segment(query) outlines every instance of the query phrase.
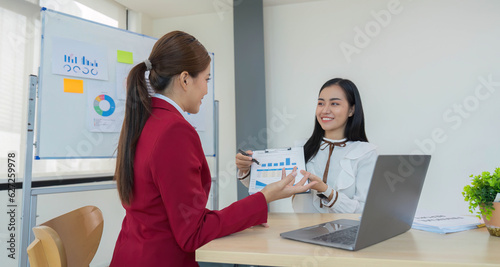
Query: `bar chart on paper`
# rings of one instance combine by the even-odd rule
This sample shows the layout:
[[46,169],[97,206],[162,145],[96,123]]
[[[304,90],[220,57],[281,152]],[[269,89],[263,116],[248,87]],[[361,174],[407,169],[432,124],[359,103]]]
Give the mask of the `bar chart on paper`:
[[105,46],[69,39],[57,37],[54,37],[50,39],[52,45],[52,52],[51,61],[53,74],[76,77],[108,81],[108,69],[107,62],[108,60],[106,48]]
[[266,185],[280,180],[282,175],[282,170],[284,167],[288,176],[296,166],[298,170],[295,182],[299,182],[303,177],[299,170],[305,170],[305,163],[303,149],[302,147],[293,147],[295,148],[279,149],[274,149],[254,151],[253,158],[257,159],[260,163],[260,166],[254,163],[251,167],[251,174],[249,188],[249,193],[251,194],[261,191]]

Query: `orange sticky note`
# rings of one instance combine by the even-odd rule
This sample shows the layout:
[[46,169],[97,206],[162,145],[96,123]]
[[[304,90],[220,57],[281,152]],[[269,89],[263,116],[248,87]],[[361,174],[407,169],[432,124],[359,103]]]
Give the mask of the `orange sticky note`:
[[64,92],[71,93],[76,93],[83,94],[83,80],[71,79],[64,78]]

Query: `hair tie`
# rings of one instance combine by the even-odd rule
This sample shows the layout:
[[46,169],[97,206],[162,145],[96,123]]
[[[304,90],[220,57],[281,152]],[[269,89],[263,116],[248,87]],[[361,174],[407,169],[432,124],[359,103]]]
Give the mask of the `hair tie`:
[[144,59],[144,62],[146,66],[148,71],[150,71],[152,68],[152,63],[148,60],[150,59],[146,59],[145,61]]

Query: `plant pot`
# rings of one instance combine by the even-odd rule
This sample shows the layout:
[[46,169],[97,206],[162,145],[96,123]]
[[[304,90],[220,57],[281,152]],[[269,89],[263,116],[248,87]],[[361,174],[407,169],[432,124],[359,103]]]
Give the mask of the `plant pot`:
[[491,216],[490,220],[487,220],[484,215],[482,216],[486,226],[490,234],[490,235],[500,237],[500,202],[494,202],[493,205],[494,209]]

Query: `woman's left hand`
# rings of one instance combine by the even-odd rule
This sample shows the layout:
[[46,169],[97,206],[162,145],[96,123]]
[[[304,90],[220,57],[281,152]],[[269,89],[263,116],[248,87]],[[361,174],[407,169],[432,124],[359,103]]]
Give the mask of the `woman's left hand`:
[[301,170],[301,174],[305,177],[308,177],[309,181],[312,182],[316,181],[317,183],[311,188],[319,192],[323,192],[327,190],[328,189],[328,185],[324,183],[322,179],[319,177],[311,173],[304,170]]

